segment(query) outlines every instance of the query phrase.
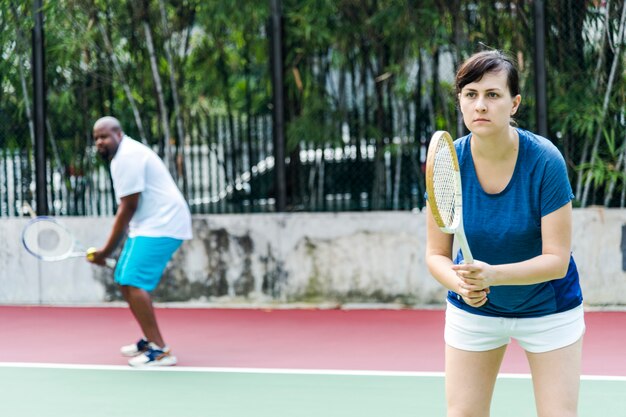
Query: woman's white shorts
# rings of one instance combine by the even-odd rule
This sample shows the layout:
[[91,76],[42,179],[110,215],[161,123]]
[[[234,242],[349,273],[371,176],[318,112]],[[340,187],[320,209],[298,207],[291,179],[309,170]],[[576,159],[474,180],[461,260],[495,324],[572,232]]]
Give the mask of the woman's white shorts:
[[494,349],[510,343],[512,337],[516,339],[522,348],[531,353],[541,353],[561,348],[572,344],[579,340],[585,331],[584,312],[582,304],[576,308],[563,312],[535,318],[513,318],[493,317],[474,314],[465,311],[448,302],[446,312],[446,320],[444,336],[447,344],[458,349],[470,351],[485,351]]

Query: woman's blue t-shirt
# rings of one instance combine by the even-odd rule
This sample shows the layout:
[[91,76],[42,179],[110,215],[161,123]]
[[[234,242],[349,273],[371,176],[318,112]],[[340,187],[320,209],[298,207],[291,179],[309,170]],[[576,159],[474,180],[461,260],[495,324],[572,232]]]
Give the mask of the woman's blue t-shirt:
[[[548,139],[518,128],[519,137],[519,151],[513,176],[504,190],[496,194],[488,194],[482,189],[476,174],[470,147],[471,134],[456,140],[455,145],[460,165],[463,194],[463,218],[465,233],[474,258],[494,265],[521,262],[542,254],[541,218],[570,202],[574,197],[568,178],[564,159],[556,147]],[[566,277],[532,285],[507,285],[491,287],[487,304],[478,308],[468,306],[456,293],[449,291],[448,300],[453,304],[471,313],[502,317],[537,317],[569,310],[583,303],[577,268],[571,256]],[[462,263],[462,255],[460,250],[454,263]]]

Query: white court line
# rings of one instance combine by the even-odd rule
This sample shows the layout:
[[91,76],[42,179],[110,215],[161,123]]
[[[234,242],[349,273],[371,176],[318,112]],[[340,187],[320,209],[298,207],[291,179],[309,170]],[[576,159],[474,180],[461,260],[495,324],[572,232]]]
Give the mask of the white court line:
[[0,368],[30,368],[53,369],[85,370],[133,371],[134,372],[143,371],[158,372],[156,371],[171,372],[194,372],[217,373],[240,373],[263,374],[293,374],[316,375],[335,375],[358,376],[384,376],[413,377],[417,376],[428,377],[443,377],[443,372],[415,372],[393,371],[361,370],[306,369],[268,368],[210,367],[192,367],[184,366],[162,367],[150,367],[134,368],[129,366],[119,365],[66,364],[58,363],[34,363],[12,362],[0,362]]
[[[13,362],[0,362],[0,368],[28,368],[51,369],[84,370],[123,371],[139,372],[143,371],[156,372],[185,372],[208,373],[233,373],[266,374],[305,375],[364,376],[411,377],[444,377],[444,372],[390,371],[368,370],[345,370],[323,369],[297,369],[275,368],[249,368],[227,367],[189,367],[185,366],[165,367],[155,367],[133,368],[129,366],[119,365],[66,364],[60,363],[35,363]],[[614,381],[626,381],[626,376],[581,375],[581,380]],[[506,379],[530,379],[530,374],[502,373],[497,378]]]

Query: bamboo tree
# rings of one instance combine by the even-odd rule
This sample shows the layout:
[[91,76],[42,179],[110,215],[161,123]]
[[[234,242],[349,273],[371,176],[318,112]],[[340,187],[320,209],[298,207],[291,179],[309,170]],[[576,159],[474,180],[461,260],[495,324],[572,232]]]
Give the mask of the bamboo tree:
[[[615,171],[618,172],[622,169],[622,165],[624,166],[622,176],[622,192],[620,202],[620,207],[624,208],[624,196],[626,188],[626,133],[623,137],[622,148],[617,163],[615,167]],[[620,25],[620,29],[616,41],[617,47],[615,53],[615,57],[620,56],[621,50],[621,46],[624,42],[623,38],[624,36],[624,15],[626,12],[626,5],[623,5],[622,14]],[[612,176],[609,183],[608,190],[605,197],[604,205],[608,207],[613,196],[613,194],[617,180],[617,176]],[[610,5],[607,5],[607,22],[608,20],[608,13]],[[603,35],[603,46],[606,38]],[[608,31],[608,25],[606,25],[607,29]],[[621,32],[621,37],[619,34]],[[606,33],[607,37],[608,33]]]
[[[601,112],[599,117],[597,129],[594,140],[591,155],[591,166],[595,163],[598,157],[598,149],[601,137],[603,133],[603,126],[609,105],[611,96],[613,92],[613,85],[617,68],[621,60],[622,60],[621,51],[624,35],[624,30],[626,22],[626,3],[623,3],[621,15],[617,37],[614,42],[615,46],[615,52],[608,79],[606,88]],[[582,207],[585,207],[587,203],[589,191],[592,179],[592,175],[588,175],[585,185],[581,202]]]
[[124,91],[132,111],[137,128],[139,132],[140,138],[143,143],[147,144],[146,136],[141,117],[136,103],[119,61],[111,43],[108,35],[100,21],[98,21],[97,26],[105,45],[107,51],[122,85]]
[[[605,8],[605,12],[603,16],[603,20],[604,24],[601,39],[601,43],[598,49],[599,55],[592,83],[594,92],[600,88],[598,84],[601,78],[601,75],[604,69],[604,65],[606,45],[606,41],[610,35],[609,26],[610,28],[610,19],[611,1],[609,0]],[[583,148],[579,164],[579,166],[584,166],[587,162],[589,151],[590,142],[586,136],[583,144]],[[583,179],[585,175],[585,170],[579,170],[576,186],[576,195],[580,197],[583,187]]]
[[[608,207],[611,201],[617,180],[617,176],[615,175],[610,179],[606,195],[605,194],[604,205],[606,207]],[[615,172],[617,173],[622,170],[622,165],[624,164],[624,160],[626,156],[626,147],[619,153],[618,161],[615,166]],[[622,179],[623,187],[624,189],[624,180],[626,179],[626,175],[622,174]]]
[[[184,195],[187,195],[187,179],[185,163],[185,135],[183,125],[180,102],[176,80],[174,63],[169,42],[164,39],[164,48],[166,57],[168,64],[170,85],[174,107],[174,113],[178,137],[178,153],[176,161],[177,175],[179,182],[182,187]],[[168,26],[164,0],[159,0],[159,5],[163,32],[169,35],[170,32]]]
[[25,110],[28,122],[29,132],[31,143],[31,148],[34,149],[34,144],[35,140],[34,135],[34,127],[31,109],[30,99],[26,85],[26,78],[24,72],[24,63],[23,59],[22,46],[26,44],[25,40],[25,36],[20,25],[21,19],[19,19],[19,14],[15,2],[11,1],[10,6],[11,12],[14,18],[16,37],[16,53],[18,60],[18,69],[24,102]]
[[171,148],[171,137],[169,125],[169,112],[166,103],[160,75],[158,69],[157,60],[149,17],[149,0],[143,0],[141,13],[142,17],[142,24],[146,41],[146,45],[149,55],[149,59],[152,77],[155,86],[163,138],[163,148],[164,152],[163,159],[166,166],[176,181],[178,178],[178,174],[173,163],[173,156]]

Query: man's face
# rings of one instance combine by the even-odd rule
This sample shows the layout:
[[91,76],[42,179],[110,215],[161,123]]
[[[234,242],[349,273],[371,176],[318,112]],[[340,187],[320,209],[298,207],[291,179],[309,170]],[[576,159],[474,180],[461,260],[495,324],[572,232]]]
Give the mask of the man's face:
[[93,132],[93,136],[98,154],[105,160],[110,161],[114,156],[117,151],[120,142],[122,138],[122,134],[121,130],[108,124],[95,125]]

